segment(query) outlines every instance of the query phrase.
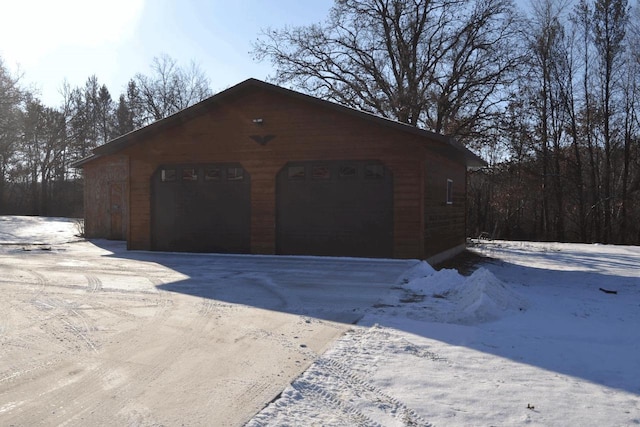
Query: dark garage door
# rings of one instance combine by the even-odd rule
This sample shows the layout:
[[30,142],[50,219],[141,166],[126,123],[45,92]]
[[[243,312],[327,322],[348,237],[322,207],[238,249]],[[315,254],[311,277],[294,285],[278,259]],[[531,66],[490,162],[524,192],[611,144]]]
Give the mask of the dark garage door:
[[278,254],[298,254],[336,256],[391,257],[393,253],[393,183],[391,173],[382,163],[375,161],[337,161],[333,162],[289,162],[277,175],[277,250]]
[[250,249],[250,177],[239,164],[199,164],[195,165],[170,165],[159,168],[152,178],[152,246],[153,250],[170,251],[237,253],[248,253]]

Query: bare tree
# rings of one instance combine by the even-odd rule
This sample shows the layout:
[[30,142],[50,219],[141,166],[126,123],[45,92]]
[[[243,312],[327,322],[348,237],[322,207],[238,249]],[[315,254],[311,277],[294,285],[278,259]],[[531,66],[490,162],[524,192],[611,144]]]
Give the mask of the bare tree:
[[287,83],[320,97],[417,126],[423,126],[435,131],[463,136],[477,132],[483,121],[495,113],[519,61],[519,49],[515,49],[517,27],[512,3],[508,0],[481,0],[471,1],[449,0],[336,0],[329,17],[324,24],[264,31],[254,46],[253,54],[257,60],[270,60],[276,68],[275,83]]
[[633,223],[640,213],[640,140],[637,136],[640,132],[640,119],[638,111],[640,99],[640,10],[637,6],[629,16],[627,40],[627,49],[624,62],[625,68],[622,72],[622,88],[624,103],[624,120],[623,124],[624,134],[623,162],[619,233],[625,243],[631,243],[635,240],[640,242],[640,228],[638,228],[638,236],[633,236],[628,232],[633,229]]
[[154,59],[153,74],[150,78],[139,74],[129,84],[126,94],[122,94],[115,104],[106,85],[100,84],[96,76],[90,76],[82,87],[71,88],[67,82],[63,84],[61,105],[54,107],[46,106],[32,94],[20,87],[18,77],[11,74],[0,58],[0,207],[4,210],[18,213],[75,215],[80,212],[82,195],[79,177],[69,166],[69,162],[88,156],[93,148],[115,137],[186,107],[210,95],[209,80],[193,62],[189,68],[181,68],[168,56]]
[[131,109],[126,95],[122,94],[119,98],[115,111],[114,124],[114,136],[118,136],[123,135],[134,130],[136,127],[134,123],[134,113]]
[[24,170],[28,172],[28,180],[31,190],[32,214],[45,215],[49,214],[49,194],[52,183],[56,177],[56,171],[61,166],[67,146],[66,127],[66,121],[64,115],[59,110],[44,106],[37,98],[31,98],[27,101],[24,118],[20,160]]
[[128,84],[127,93],[130,104],[129,108],[137,117],[139,125],[144,125],[154,121],[159,120],[211,96],[209,79],[193,61],[187,69],[181,68],[176,61],[167,55],[162,55],[153,59],[151,75],[137,74]]
[[593,9],[590,0],[579,0],[575,7],[571,19],[574,31],[579,39],[578,48],[581,55],[580,67],[581,75],[581,97],[579,101],[578,111],[580,124],[579,133],[586,142],[588,158],[588,192],[590,196],[590,207],[588,213],[590,227],[593,231],[591,240],[599,241],[602,234],[602,207],[600,191],[600,171],[599,152],[596,141],[596,121],[597,113],[594,100],[592,63],[593,59],[592,44],[593,22],[592,15]]
[[589,241],[587,224],[586,181],[584,176],[586,163],[583,159],[584,135],[583,129],[584,125],[579,111],[576,86],[578,81],[577,74],[577,61],[578,49],[576,45],[579,37],[575,33],[576,21],[570,18],[570,35],[565,38],[565,43],[560,60],[562,65],[557,74],[564,76],[558,80],[561,100],[566,116],[566,123],[568,143],[571,147],[571,156],[567,155],[568,178],[573,186],[573,191],[569,190],[567,196],[575,201],[569,205],[576,205],[576,208],[569,212],[569,218],[577,225],[576,240],[583,242]]
[[568,77],[565,46],[565,30],[560,18],[568,3],[563,0],[542,0],[532,4],[532,16],[527,33],[530,73],[530,86],[524,91],[528,94],[538,157],[540,163],[542,212],[540,218],[543,237],[564,240],[564,171],[561,165],[564,154],[564,131],[566,127],[566,111],[562,96],[562,88],[566,85],[565,81]]
[[600,89],[600,106],[602,117],[602,136],[604,144],[604,151],[605,157],[604,161],[603,182],[604,198],[603,202],[604,216],[604,242],[608,243],[611,239],[612,231],[612,199],[614,191],[612,187],[613,183],[612,175],[615,171],[612,167],[612,159],[615,141],[612,125],[613,116],[616,112],[614,105],[614,93],[621,66],[622,53],[625,47],[624,41],[626,32],[627,20],[627,0],[595,0],[593,18],[594,44],[598,54]]
[[103,84],[99,88],[94,108],[96,109],[96,116],[98,124],[98,144],[107,142],[117,135],[115,135],[114,110],[114,104],[110,93],[107,87]]
[[1,57],[0,60],[0,204],[4,203],[6,182],[8,178],[8,174],[14,160],[16,149],[16,143],[19,137],[22,105],[24,97],[24,93],[22,89],[19,85],[20,77],[12,74],[5,66]]

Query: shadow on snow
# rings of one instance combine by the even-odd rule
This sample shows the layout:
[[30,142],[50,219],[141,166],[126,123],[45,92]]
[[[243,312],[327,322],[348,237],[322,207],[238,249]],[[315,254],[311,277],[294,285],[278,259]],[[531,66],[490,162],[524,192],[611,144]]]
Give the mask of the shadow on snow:
[[[510,265],[498,259],[488,258],[480,264],[518,291],[520,286],[536,293],[536,283],[527,283],[528,276],[547,283],[538,290],[550,304],[561,307],[544,314],[549,307],[532,306],[525,311],[494,322],[466,326],[453,324],[394,321],[392,327],[417,335],[471,349],[640,395],[640,371],[637,363],[640,352],[640,335],[637,331],[638,315],[632,319],[621,318],[627,310],[617,311],[616,304],[631,304],[640,313],[640,285],[638,277],[612,276],[599,271],[598,264],[602,259],[586,260],[567,253],[565,259],[568,270],[558,271]],[[113,252],[112,257],[156,263],[187,276],[184,280],[158,285],[158,289],[231,303],[344,323],[355,323],[392,293],[402,292],[397,285],[404,272],[419,261],[376,259],[174,253],[127,251],[121,242],[91,241],[97,245]],[[617,283],[618,295],[607,295],[598,290],[601,283]],[[627,267],[634,265],[634,258],[620,255],[609,264]],[[590,291],[587,298],[571,298],[571,287],[580,288],[583,296],[585,285]],[[550,254],[526,252],[528,256],[546,257]],[[557,289],[557,295],[547,295]]]

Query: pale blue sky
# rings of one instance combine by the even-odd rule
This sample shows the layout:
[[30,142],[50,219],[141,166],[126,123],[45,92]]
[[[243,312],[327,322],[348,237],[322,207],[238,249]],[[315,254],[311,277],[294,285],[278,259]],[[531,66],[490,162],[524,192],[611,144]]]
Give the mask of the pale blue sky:
[[153,57],[165,53],[186,67],[193,59],[209,77],[213,91],[219,91],[250,77],[265,79],[271,71],[270,64],[254,62],[250,54],[251,42],[256,39],[261,28],[308,24],[324,20],[333,2],[329,0],[114,0],[103,1],[81,0],[0,0],[0,9],[3,15],[3,24],[0,28],[0,55],[8,67],[15,72],[19,68],[24,73],[23,84],[37,88],[45,104],[56,107],[61,101],[60,90],[65,79],[74,87],[83,85],[89,76],[95,74],[100,83],[106,84],[115,99],[122,91],[128,80],[138,72],[149,73]]
[[148,74],[153,57],[166,53],[186,68],[193,59],[210,78],[213,91],[217,92],[250,77],[265,79],[272,71],[270,63],[255,63],[250,54],[252,41],[256,39],[261,29],[267,27],[280,28],[286,25],[303,25],[324,21],[334,0],[67,0],[0,0],[3,21],[0,27],[0,55],[11,70],[24,72],[23,84],[37,90],[45,104],[56,107],[62,100],[61,89],[65,80],[73,87],[83,86],[89,76],[95,74],[101,84],[106,84],[114,99],[124,91],[125,84],[138,72]]

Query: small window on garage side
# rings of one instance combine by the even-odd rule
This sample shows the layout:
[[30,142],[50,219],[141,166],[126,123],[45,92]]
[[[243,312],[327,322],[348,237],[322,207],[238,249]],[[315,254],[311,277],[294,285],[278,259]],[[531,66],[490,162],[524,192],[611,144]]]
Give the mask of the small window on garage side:
[[384,166],[379,164],[367,164],[365,167],[365,178],[372,179],[380,179],[384,178],[385,174]]
[[244,170],[243,168],[235,167],[230,167],[228,168],[227,169],[227,180],[230,181],[240,181],[244,179]]
[[447,179],[446,196],[446,203],[449,204],[453,204],[453,180],[449,179]]
[[346,179],[351,178],[356,178],[357,176],[357,169],[355,166],[351,165],[341,165],[339,171],[339,177],[342,178]]
[[322,180],[330,179],[331,176],[329,167],[328,166],[318,165],[314,165],[312,168],[312,177],[313,179]]
[[303,166],[289,166],[287,171],[287,175],[289,180],[304,180],[305,178],[305,167]]
[[176,169],[162,169],[161,172],[161,181],[164,182],[172,182],[176,181],[177,177]]
[[204,180],[207,181],[219,181],[221,178],[221,169],[218,167],[206,167],[204,170]]

